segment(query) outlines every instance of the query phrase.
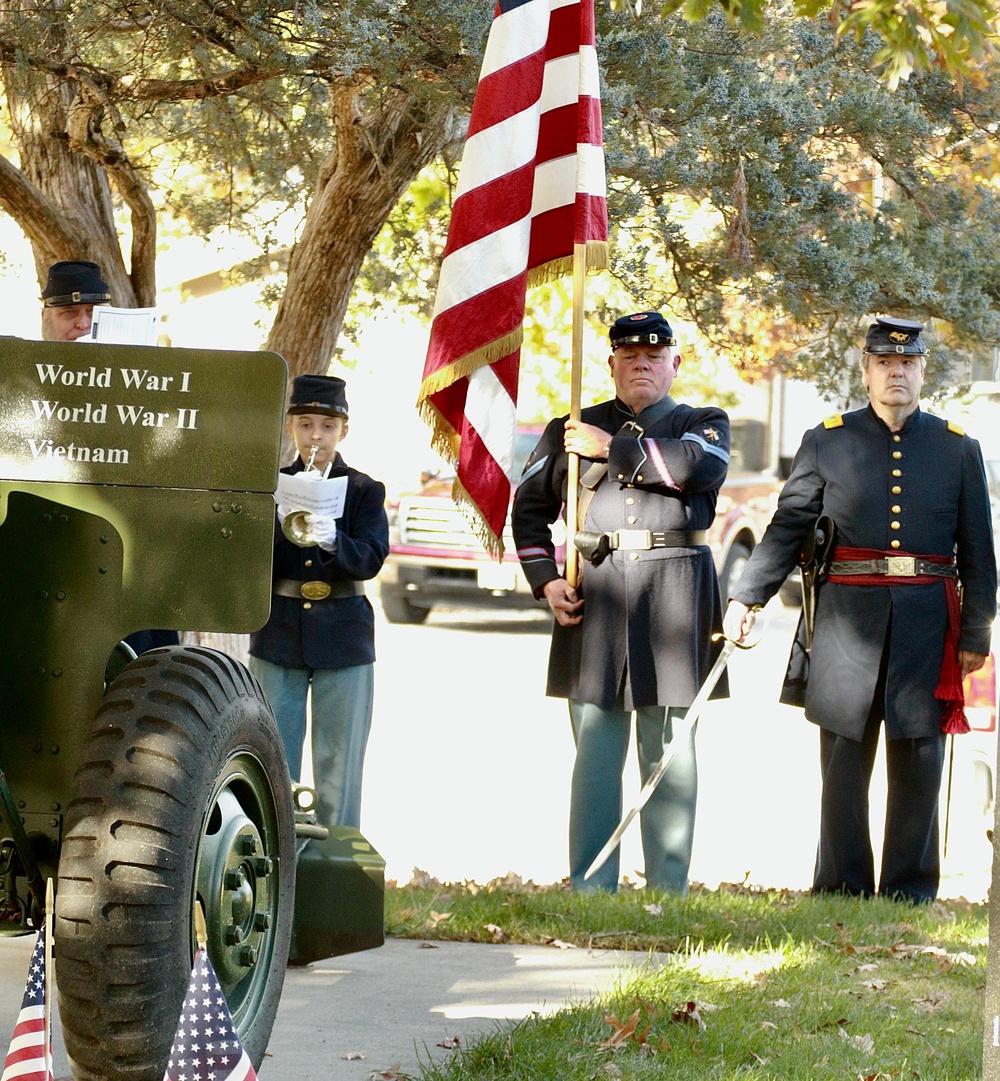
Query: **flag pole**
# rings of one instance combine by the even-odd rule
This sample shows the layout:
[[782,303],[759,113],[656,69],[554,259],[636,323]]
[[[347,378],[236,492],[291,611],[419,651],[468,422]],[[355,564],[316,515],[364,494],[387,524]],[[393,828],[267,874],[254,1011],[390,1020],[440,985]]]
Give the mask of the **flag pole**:
[[44,1002],[44,1057],[47,1081],[53,1077],[51,1041],[52,964],[54,891],[52,880],[50,876],[46,881],[44,956],[44,981],[45,985]]
[[[569,417],[579,421],[581,412],[585,281],[587,266],[587,245],[578,243],[573,246],[573,305],[570,402]],[[578,526],[580,459],[577,453],[569,452],[568,459],[566,510],[566,580],[575,588],[580,584],[580,558],[574,542]]]

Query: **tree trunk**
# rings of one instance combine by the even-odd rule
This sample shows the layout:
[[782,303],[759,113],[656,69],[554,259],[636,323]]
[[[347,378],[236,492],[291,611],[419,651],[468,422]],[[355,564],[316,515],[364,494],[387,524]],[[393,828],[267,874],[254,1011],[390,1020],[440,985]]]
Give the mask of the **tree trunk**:
[[[44,283],[49,265],[63,259],[91,259],[99,264],[110,287],[113,304],[124,307],[155,304],[155,213],[145,188],[129,182],[130,167],[123,153],[115,153],[116,139],[110,153],[101,130],[106,108],[81,84],[68,77],[46,75],[9,60],[2,65],[4,86],[20,162],[19,170],[5,159],[0,170],[0,206],[18,222],[32,247],[39,283]],[[52,58],[73,56],[69,21],[58,3],[43,11],[29,0],[20,0],[33,19],[44,20],[45,53]],[[123,197],[132,210],[133,232],[131,275],[126,267],[116,226],[108,172],[111,162],[101,157],[114,159]]]
[[352,83],[331,88],[337,148],[322,165],[300,238],[291,255],[286,286],[266,345],[286,358],[291,376],[312,372],[324,374],[329,366],[358,273],[381,227],[418,172],[460,135],[453,105],[423,101],[396,89],[386,89],[377,93]]

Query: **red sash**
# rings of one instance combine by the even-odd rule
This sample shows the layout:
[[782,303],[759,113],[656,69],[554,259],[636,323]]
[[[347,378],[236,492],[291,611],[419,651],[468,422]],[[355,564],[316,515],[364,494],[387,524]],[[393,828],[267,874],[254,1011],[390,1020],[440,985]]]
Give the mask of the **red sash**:
[[[840,575],[830,574],[828,580],[837,584],[861,586],[926,585],[942,583],[945,591],[948,615],[939,681],[933,696],[945,703],[941,729],[946,734],[962,734],[970,731],[970,726],[964,712],[964,687],[958,656],[961,608],[957,582],[954,577],[942,578],[931,575],[916,575],[908,576],[861,574],[855,575]],[[883,559],[900,556],[907,557],[911,554],[897,551],[889,552],[859,548],[837,547],[833,555],[834,561]],[[914,557],[926,562],[953,564],[955,559],[945,556],[923,555]]]

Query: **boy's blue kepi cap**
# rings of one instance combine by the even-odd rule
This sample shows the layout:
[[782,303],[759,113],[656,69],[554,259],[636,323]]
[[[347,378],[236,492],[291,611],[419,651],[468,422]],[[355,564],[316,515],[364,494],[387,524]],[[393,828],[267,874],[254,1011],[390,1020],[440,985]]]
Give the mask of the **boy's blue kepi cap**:
[[346,384],[342,378],[323,375],[300,375],[294,377],[287,414],[322,414],[347,418],[349,414],[345,392]]
[[620,317],[611,327],[609,333],[612,349],[628,344],[673,345],[677,344],[670,326],[665,317],[659,312],[642,312]]
[[43,307],[66,306],[85,304],[108,304],[111,298],[108,284],[103,280],[101,269],[97,263],[86,261],[61,261],[54,264],[49,268],[47,281],[42,293]]
[[925,355],[927,351],[926,345],[920,335],[924,325],[918,322],[899,318],[877,316],[875,322],[868,327],[864,349],[866,353],[876,355],[897,354]]

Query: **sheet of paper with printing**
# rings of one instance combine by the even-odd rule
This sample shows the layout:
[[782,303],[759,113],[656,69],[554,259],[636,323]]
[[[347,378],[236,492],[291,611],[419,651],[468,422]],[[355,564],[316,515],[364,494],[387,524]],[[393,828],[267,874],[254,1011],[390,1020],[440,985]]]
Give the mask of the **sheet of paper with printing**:
[[293,474],[279,474],[275,498],[276,502],[292,511],[305,511],[331,517],[335,519],[340,518],[343,512],[347,488],[347,476],[342,476],[330,479],[323,479],[314,472]]

